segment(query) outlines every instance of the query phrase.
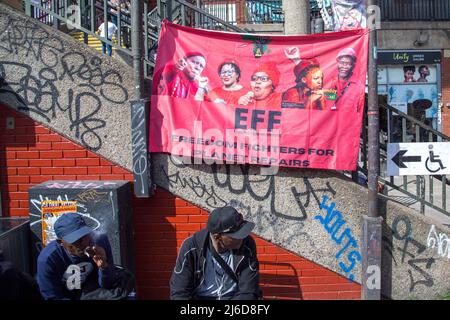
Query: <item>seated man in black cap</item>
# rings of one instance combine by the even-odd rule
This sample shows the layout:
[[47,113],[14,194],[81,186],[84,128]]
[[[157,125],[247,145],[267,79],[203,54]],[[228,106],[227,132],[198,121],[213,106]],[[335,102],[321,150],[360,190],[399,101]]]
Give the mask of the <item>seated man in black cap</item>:
[[259,265],[256,253],[256,244],[250,233],[254,227],[254,223],[244,220],[242,215],[231,206],[214,209],[209,216],[206,228],[197,232],[191,237],[185,240],[179,252],[170,282],[170,291],[171,299],[216,300],[226,300],[230,299],[243,300],[250,300],[262,298],[259,283]]
[[130,277],[128,273],[114,265],[111,247],[107,235],[95,232],[87,225],[82,217],[76,213],[67,213],[60,216],[54,224],[54,231],[58,239],[49,243],[40,253],[37,264],[37,279],[42,296],[47,300],[52,299],[118,299],[125,298],[134,285],[134,280],[123,282],[123,276]]

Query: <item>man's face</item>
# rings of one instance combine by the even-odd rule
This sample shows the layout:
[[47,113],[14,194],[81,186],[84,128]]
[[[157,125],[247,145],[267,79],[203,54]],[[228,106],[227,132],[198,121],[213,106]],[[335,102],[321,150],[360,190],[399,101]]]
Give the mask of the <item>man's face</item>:
[[221,247],[227,250],[235,250],[239,249],[242,245],[243,241],[242,239],[235,239],[224,234],[221,234],[219,240]]
[[318,90],[322,89],[323,83],[323,75],[322,71],[318,68],[313,68],[307,73],[306,77],[302,78],[302,80],[310,90]]
[[429,76],[430,75],[430,71],[429,71],[428,67],[423,67],[425,68],[422,68],[420,73],[425,76]]
[[220,77],[225,87],[230,87],[237,83],[238,81],[238,75],[233,66],[229,64],[225,64],[222,68],[220,73]]
[[186,59],[187,65],[187,66],[184,70],[185,73],[188,78],[193,79],[194,79],[200,75],[204,69],[206,64],[206,60],[201,56],[193,56]]
[[258,72],[252,75],[250,84],[251,88],[254,93],[254,98],[257,100],[262,100],[266,98],[272,93],[273,89],[273,82],[265,72]]
[[338,72],[339,78],[341,78],[346,79],[350,77],[354,68],[354,62],[352,58],[347,56],[343,56],[343,57],[338,58],[337,64],[338,63],[337,69],[338,67]]
[[90,245],[90,235],[86,235],[75,242],[71,244],[63,240],[61,240],[62,245],[68,250],[70,254],[74,256],[81,257],[85,256],[84,250]]

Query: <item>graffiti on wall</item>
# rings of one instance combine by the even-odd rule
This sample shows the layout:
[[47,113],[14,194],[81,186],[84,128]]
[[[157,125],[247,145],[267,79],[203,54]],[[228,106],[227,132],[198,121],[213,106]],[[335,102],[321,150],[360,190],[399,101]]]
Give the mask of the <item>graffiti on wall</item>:
[[[323,216],[319,214],[313,218],[316,219],[322,224],[324,228],[331,237],[331,238],[337,245],[342,246],[335,256],[338,261],[343,260],[339,262],[339,266],[346,275],[349,280],[354,280],[355,276],[352,272],[357,263],[361,263],[362,256],[359,250],[358,242],[352,234],[350,227],[344,228],[347,221],[343,218],[343,214],[335,208],[337,203],[333,202],[327,204],[329,199],[325,194],[320,205],[320,209],[325,209],[327,213]],[[344,230],[339,233],[339,230]],[[349,264],[345,262],[348,260]]]
[[[74,52],[72,48],[67,48],[61,39],[38,25],[24,19],[16,19],[0,12],[0,21],[5,21],[4,28],[0,30],[0,94],[7,94],[17,102],[19,110],[40,116],[48,123],[52,123],[56,118],[65,117],[69,120],[69,126],[67,132],[71,132],[87,150],[98,151],[102,146],[103,141],[106,137],[102,130],[108,124],[98,113],[106,104],[118,106],[127,101],[129,96],[127,89],[123,85],[123,78],[119,72],[104,65],[102,60],[98,56],[87,57],[86,52]],[[34,59],[33,65],[11,60],[12,55],[30,57]]]
[[[317,206],[321,204],[319,195],[326,193],[335,196],[336,192],[331,186],[329,182],[325,182],[325,187],[321,188],[314,188],[307,177],[303,177],[303,184],[304,190],[299,191],[300,186],[292,186],[290,190],[293,201],[298,205],[298,211],[288,214],[279,209],[276,204],[276,197],[275,176],[253,176],[249,175],[250,165],[238,165],[239,172],[235,177],[240,177],[238,182],[231,182],[231,165],[221,165],[213,163],[211,167],[214,183],[214,185],[208,186],[204,181],[200,175],[195,177],[184,178],[179,170],[174,173],[169,174],[163,166],[160,167],[170,187],[178,185],[195,193],[198,198],[202,198],[209,207],[216,208],[227,205],[228,201],[219,196],[218,190],[226,190],[234,196],[248,194],[253,199],[259,202],[265,201],[269,201],[270,205],[270,212],[278,217],[293,221],[303,221],[308,218],[307,209],[314,199]],[[184,164],[175,163],[171,156],[169,158],[171,163],[180,169],[185,168]]]
[[133,170],[135,186],[134,191],[137,197],[149,197],[149,188],[152,184],[150,174],[150,166],[149,155],[147,145],[147,131],[146,120],[148,117],[148,108],[145,101],[133,101],[131,104],[132,112],[132,117],[131,121],[132,125],[132,142],[133,164]]
[[[386,253],[390,255],[396,267],[407,262],[408,274],[410,282],[409,291],[412,292],[419,286],[433,287],[434,283],[434,279],[430,271],[430,269],[435,262],[434,258],[429,256],[426,252],[427,246],[414,239],[412,235],[413,230],[410,219],[406,216],[400,215],[395,218],[391,227],[393,237],[401,244],[397,245],[392,244],[387,237],[383,237],[384,247]],[[402,259],[399,261],[394,257],[400,255]]]
[[444,233],[438,233],[435,225],[432,225],[428,234],[427,239],[427,248],[431,248],[436,250],[438,255],[445,258],[450,259],[450,238]]
[[[172,165],[178,169],[169,174],[164,166],[160,166],[160,171],[169,188],[181,187],[188,193],[192,193],[198,200],[202,200],[208,207],[215,208],[230,205],[236,208],[256,224],[255,233],[263,234],[283,235],[283,241],[288,243],[292,240],[301,238],[301,243],[309,244],[309,247],[318,249],[311,235],[303,229],[308,218],[308,208],[321,205],[321,195],[335,196],[336,192],[327,180],[321,187],[315,187],[307,177],[302,177],[302,183],[285,188],[283,195],[289,197],[290,203],[295,205],[287,210],[281,207],[286,201],[280,202],[280,190],[276,185],[276,176],[262,176],[250,175],[250,165],[240,165],[236,166],[212,164],[211,167],[213,183],[208,183],[202,174],[183,176],[183,170],[187,166],[183,164],[175,162],[172,157],[168,157]],[[257,202],[256,206],[239,200],[239,195],[247,195]],[[291,235],[287,232],[285,223],[288,223],[289,227],[296,230]],[[230,200],[223,196],[224,191],[234,199]],[[238,170],[235,174],[231,172],[233,167]]]

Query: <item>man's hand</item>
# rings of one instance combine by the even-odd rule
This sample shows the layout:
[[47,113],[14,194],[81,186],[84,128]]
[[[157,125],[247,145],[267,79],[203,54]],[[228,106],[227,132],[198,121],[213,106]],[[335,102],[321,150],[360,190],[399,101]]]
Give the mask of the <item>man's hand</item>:
[[185,59],[183,58],[182,58],[178,60],[175,65],[175,68],[181,71],[185,69],[187,67],[187,63]]
[[106,254],[105,250],[102,247],[98,246],[94,246],[86,248],[86,251],[96,264],[98,268],[105,268],[108,266]]
[[206,90],[207,89],[208,79],[207,77],[198,77],[195,79],[197,79],[199,87]]
[[284,52],[287,58],[291,60],[296,64],[298,64],[300,61],[300,50],[296,47],[289,47],[284,50]]

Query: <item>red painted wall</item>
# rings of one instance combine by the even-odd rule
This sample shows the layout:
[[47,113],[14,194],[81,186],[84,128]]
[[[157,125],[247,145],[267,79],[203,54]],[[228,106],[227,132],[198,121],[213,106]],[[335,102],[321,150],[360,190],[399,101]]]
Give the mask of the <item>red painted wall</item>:
[[[3,211],[3,216],[28,216],[28,188],[48,180],[133,180],[133,175],[128,171],[106,160],[46,128],[16,111],[0,105],[0,182]],[[183,240],[205,226],[208,213],[162,189],[158,188],[152,198],[132,198],[134,220],[136,264],[136,273],[139,299],[167,299],[169,292],[168,283],[178,250]],[[360,286],[310,261],[306,260],[255,236],[261,273],[261,284],[265,298],[272,299],[360,299]],[[6,129],[7,118],[15,118],[15,129]]]

